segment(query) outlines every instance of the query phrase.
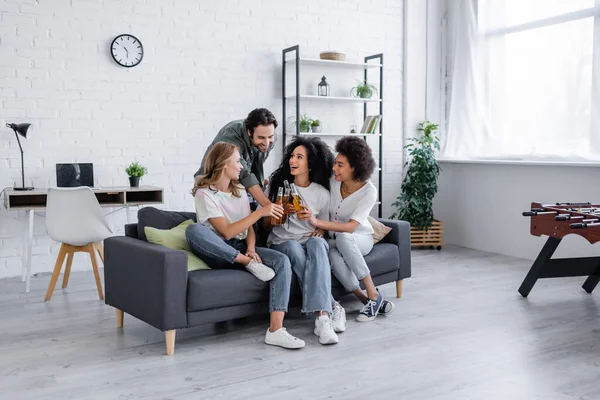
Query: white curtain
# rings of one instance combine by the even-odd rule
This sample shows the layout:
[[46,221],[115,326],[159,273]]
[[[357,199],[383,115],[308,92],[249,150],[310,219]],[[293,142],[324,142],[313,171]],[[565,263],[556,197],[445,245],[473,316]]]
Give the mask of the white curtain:
[[448,93],[449,110],[441,157],[451,159],[491,159],[600,161],[600,55],[598,35],[598,5],[592,0],[450,0],[448,4],[448,74],[450,78]]

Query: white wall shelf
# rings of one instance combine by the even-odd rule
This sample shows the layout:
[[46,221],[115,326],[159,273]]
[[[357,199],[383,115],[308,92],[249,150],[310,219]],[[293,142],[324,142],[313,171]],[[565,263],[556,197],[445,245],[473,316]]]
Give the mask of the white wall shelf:
[[334,133],[322,132],[318,133],[310,132],[300,132],[299,135],[308,136],[337,136],[341,137],[346,136],[370,137],[380,137],[381,135],[382,134],[376,133],[377,134],[357,133]]
[[[299,63],[303,65],[331,66],[337,68],[359,69],[370,68],[380,68],[382,65],[378,63],[361,63],[341,61],[329,60],[316,59],[304,58],[300,58]],[[295,65],[295,59],[287,59],[286,63],[293,65]]]
[[[372,99],[349,97],[323,96],[310,95],[299,95],[300,99],[312,100],[327,101],[355,102],[363,103],[372,102],[380,102],[383,100],[379,98],[370,98]],[[296,100],[295,94],[290,96],[286,96],[286,99],[291,100]]]

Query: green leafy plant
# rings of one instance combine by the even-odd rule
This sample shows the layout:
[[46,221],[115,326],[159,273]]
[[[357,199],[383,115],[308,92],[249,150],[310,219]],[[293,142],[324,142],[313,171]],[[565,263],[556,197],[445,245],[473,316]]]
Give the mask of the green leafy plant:
[[391,218],[408,221],[412,227],[420,230],[426,230],[432,225],[433,217],[432,205],[434,197],[438,190],[437,179],[441,170],[437,161],[435,151],[440,149],[439,138],[435,135],[439,125],[427,121],[419,123],[418,131],[423,132],[419,137],[407,139],[413,142],[403,146],[408,149],[409,158],[405,164],[408,168],[401,186],[401,193],[393,205],[397,208]]
[[378,93],[377,89],[374,85],[369,83],[365,81],[359,81],[358,85],[351,89],[351,95],[355,97],[364,98],[370,99],[373,95]]
[[303,114],[300,119],[299,124],[299,130],[302,132],[310,132],[310,128],[312,123],[313,123],[313,119],[312,119],[306,115],[308,114]]
[[137,161],[133,161],[125,170],[129,177],[141,177],[145,175],[147,173],[147,169]]
[[312,127],[316,127],[320,126],[320,121],[317,119],[316,119],[312,121],[311,124]]

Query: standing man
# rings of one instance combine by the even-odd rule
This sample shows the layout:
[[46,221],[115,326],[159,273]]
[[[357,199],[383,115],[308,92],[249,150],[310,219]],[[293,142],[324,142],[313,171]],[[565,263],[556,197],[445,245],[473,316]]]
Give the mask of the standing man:
[[[251,111],[245,120],[237,120],[228,123],[219,131],[209,147],[210,148],[219,141],[231,143],[238,147],[241,157],[241,163],[244,168],[240,174],[239,181],[258,203],[262,206],[268,205],[270,201],[263,192],[263,184],[264,178],[263,165],[274,146],[275,138],[275,129],[278,125],[277,120],[271,112],[264,108],[258,108]],[[194,175],[195,177],[204,173],[205,153],[200,168]]]

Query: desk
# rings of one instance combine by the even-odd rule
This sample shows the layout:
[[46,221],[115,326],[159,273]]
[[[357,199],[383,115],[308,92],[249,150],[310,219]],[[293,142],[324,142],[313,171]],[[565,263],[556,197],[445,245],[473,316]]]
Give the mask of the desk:
[[[34,211],[42,211],[46,209],[47,189],[38,189],[31,191],[17,191],[10,189],[5,191],[5,209],[12,211],[25,211],[28,218],[24,218],[22,258],[23,256],[22,281],[26,281],[26,292],[30,292],[31,262],[31,257],[33,241],[34,215]],[[97,189],[92,189],[101,207],[116,207],[120,209],[125,208],[127,213],[127,222],[131,223],[130,207],[163,203],[163,189],[158,187],[148,186],[133,187],[105,187]]]

